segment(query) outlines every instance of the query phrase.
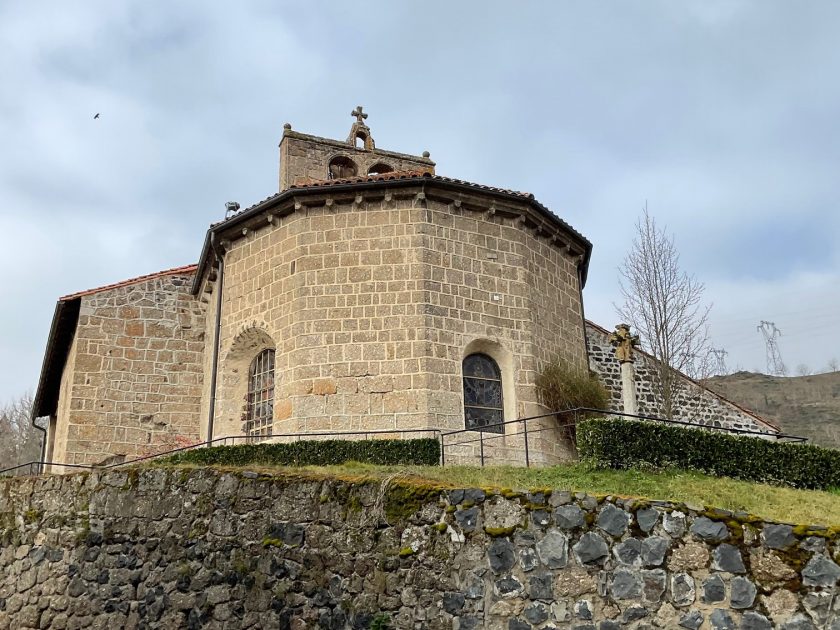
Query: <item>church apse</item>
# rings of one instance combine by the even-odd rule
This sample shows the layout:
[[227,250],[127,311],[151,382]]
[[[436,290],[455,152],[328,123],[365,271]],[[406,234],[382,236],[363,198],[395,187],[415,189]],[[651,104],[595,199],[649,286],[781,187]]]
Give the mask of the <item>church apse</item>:
[[[493,200],[477,189],[452,191],[446,182],[418,177],[392,190],[387,180],[369,188],[334,194],[329,187],[294,189],[294,195],[270,209],[272,221],[256,217],[250,227],[232,226],[219,237],[231,239],[226,250],[221,332],[223,353],[233,344],[243,324],[259,313],[267,335],[276,342],[273,434],[412,429],[465,429],[463,374],[465,351],[490,354],[502,370],[505,421],[544,412],[537,400],[533,384],[538,364],[559,354],[571,362],[585,366],[576,256],[540,237],[513,213],[528,213],[528,199]],[[511,425],[485,451],[490,461],[521,462],[522,439]],[[554,461],[571,456],[569,448],[549,425],[539,438],[545,447],[532,450],[533,462]],[[224,397],[238,404],[219,408],[216,426],[241,425],[241,396]],[[470,446],[453,455],[469,462],[474,455]]]

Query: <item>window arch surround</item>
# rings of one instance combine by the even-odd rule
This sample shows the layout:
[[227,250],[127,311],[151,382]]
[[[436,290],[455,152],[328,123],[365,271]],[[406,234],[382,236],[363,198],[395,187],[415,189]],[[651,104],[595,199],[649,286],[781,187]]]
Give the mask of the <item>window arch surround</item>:
[[[256,357],[266,350],[277,350],[277,343],[268,332],[268,326],[262,321],[247,321],[242,324],[233,338],[229,343],[223,341],[218,370],[218,391],[217,395],[214,436],[235,435],[248,435],[248,407],[251,367]],[[282,397],[284,355],[275,353],[274,368],[274,402]]]
[[272,435],[275,382],[275,351],[271,349],[264,349],[252,361],[249,368],[245,426],[246,434],[252,436],[268,436]]
[[[462,351],[462,375],[464,379],[469,378],[469,366],[467,360],[471,355],[484,355],[494,363],[498,374],[501,388],[501,414],[498,410],[494,413],[499,418],[493,422],[514,420],[517,416],[517,397],[514,364],[514,355],[505,347],[498,342],[480,338],[469,342]],[[469,430],[482,430],[477,427],[468,425],[468,402],[465,389],[462,389],[462,401],[464,405],[464,426]],[[486,430],[502,434],[506,432],[506,427],[504,425]]]

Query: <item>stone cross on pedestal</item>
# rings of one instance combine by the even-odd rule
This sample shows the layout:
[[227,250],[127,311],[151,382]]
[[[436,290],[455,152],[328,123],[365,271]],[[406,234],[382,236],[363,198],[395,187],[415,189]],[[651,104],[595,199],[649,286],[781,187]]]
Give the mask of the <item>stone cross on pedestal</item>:
[[622,323],[617,325],[615,332],[610,335],[609,340],[614,349],[616,357],[620,364],[621,374],[623,409],[626,414],[638,414],[635,380],[633,349],[639,344],[639,336],[630,333],[630,326]]
[[364,120],[368,117],[368,114],[363,112],[363,108],[360,104],[351,113],[352,116],[356,117],[358,123],[364,124]]

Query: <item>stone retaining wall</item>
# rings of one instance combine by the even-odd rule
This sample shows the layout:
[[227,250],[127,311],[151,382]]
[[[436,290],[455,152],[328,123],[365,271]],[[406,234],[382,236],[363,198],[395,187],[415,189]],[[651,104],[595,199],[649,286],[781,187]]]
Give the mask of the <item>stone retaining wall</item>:
[[0,628],[417,628],[466,630],[471,628],[611,630],[621,628],[840,629],[834,598],[840,571],[833,531],[760,522],[743,515],[676,504],[640,502],[559,491],[495,495],[476,489],[442,491],[393,481],[388,485],[199,470],[145,470],[0,481]]

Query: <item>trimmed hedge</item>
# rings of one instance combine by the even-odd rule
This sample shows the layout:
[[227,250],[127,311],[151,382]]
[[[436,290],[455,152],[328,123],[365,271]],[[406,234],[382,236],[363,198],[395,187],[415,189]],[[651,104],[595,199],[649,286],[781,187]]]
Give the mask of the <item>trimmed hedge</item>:
[[351,461],[383,465],[438,465],[440,458],[440,444],[435,438],[404,440],[389,439],[373,440],[309,440],[285,443],[264,443],[198,448],[177,454],[163,460],[167,463],[189,463],[211,465],[226,465],[237,466],[251,464],[294,466],[317,465],[336,465]]
[[644,422],[619,419],[591,419],[578,425],[578,448],[581,459],[602,468],[626,469],[633,468],[675,468],[692,470],[707,474],[801,488],[818,489],[840,488],[840,451],[807,444],[790,443],[682,427],[654,422]]

